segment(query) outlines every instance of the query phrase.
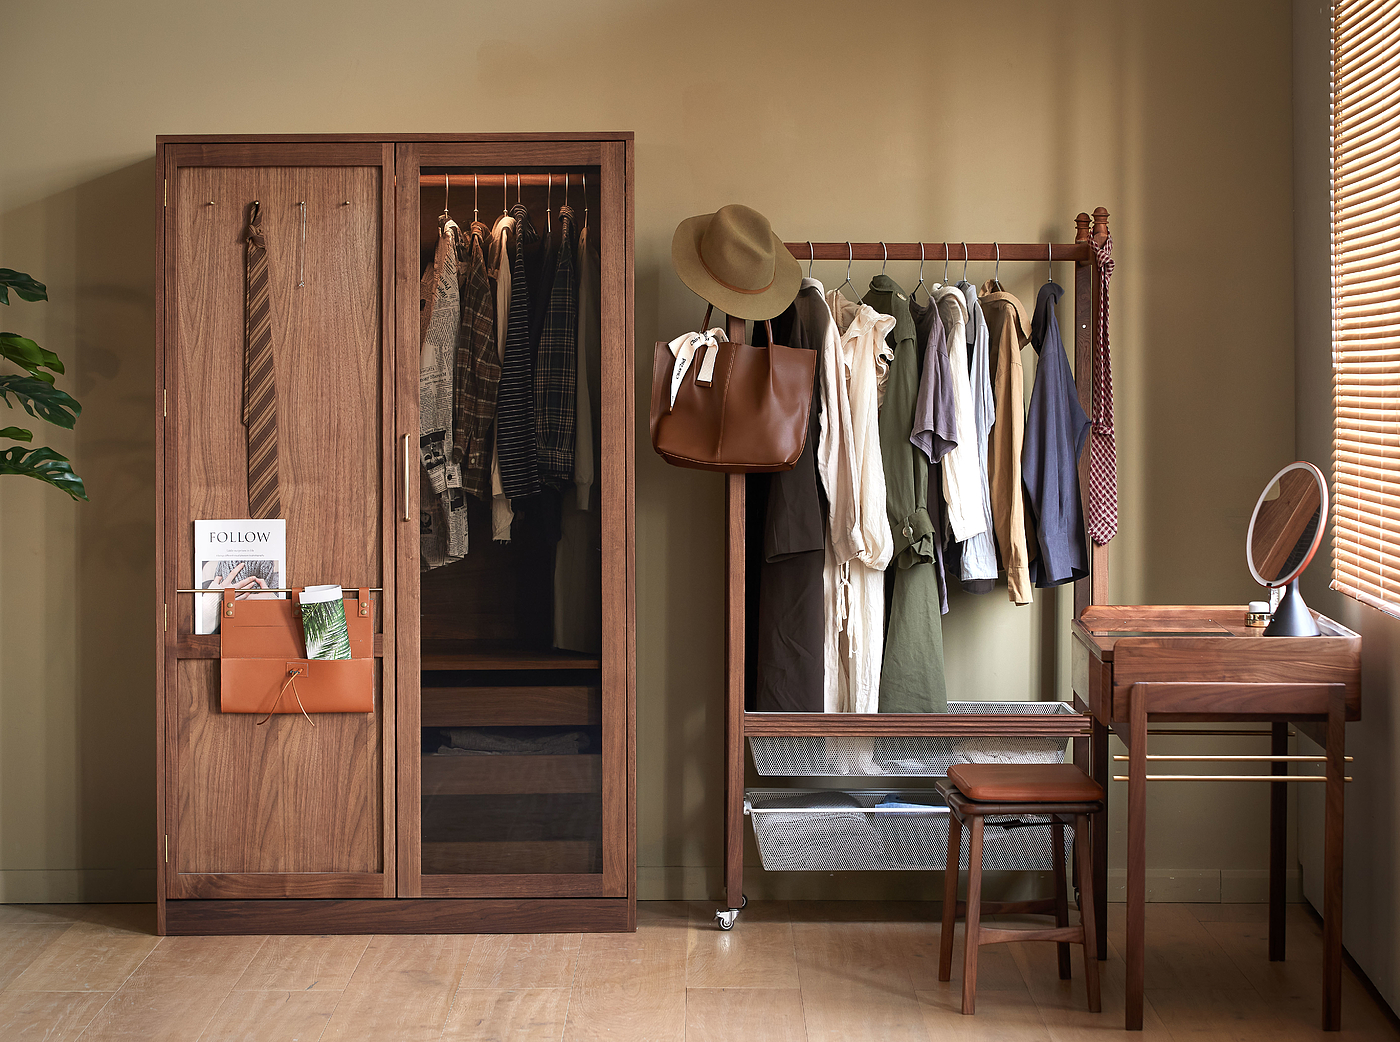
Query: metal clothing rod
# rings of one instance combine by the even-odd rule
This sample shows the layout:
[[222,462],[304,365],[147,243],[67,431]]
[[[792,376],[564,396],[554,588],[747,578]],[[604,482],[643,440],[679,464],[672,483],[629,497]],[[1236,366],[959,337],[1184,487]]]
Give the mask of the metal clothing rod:
[[[1201,761],[1214,762],[1218,761],[1239,762],[1309,762],[1326,763],[1328,758],[1324,756],[1300,755],[1160,755],[1149,754],[1144,758],[1148,761]],[[1130,755],[1116,755],[1112,757],[1116,761],[1129,761]],[[1343,758],[1347,762],[1354,762],[1354,757],[1348,756]]]
[[[582,168],[570,171],[554,173],[480,173],[421,174],[419,181],[421,187],[446,187],[447,179],[451,179],[450,186],[454,199],[459,191],[470,193],[473,189],[484,190],[501,188],[503,175],[511,192],[519,185],[525,187],[549,187],[551,177],[553,186],[562,202],[566,174],[572,179],[569,186],[571,199],[581,190]],[[1055,246],[1057,257],[1060,248]]]
[[966,246],[966,260],[983,262],[1000,261],[1034,261],[1044,264],[1053,256],[1055,262],[1090,262],[1091,252],[1089,243],[1036,243],[886,242],[814,242],[800,241],[783,244],[798,260],[842,260],[881,261],[887,256],[890,261],[918,261],[922,259],[927,263],[945,261],[945,255],[950,265],[964,261]]
[[[203,589],[177,589],[175,593],[186,594],[217,594],[222,595],[224,587],[215,587]],[[298,588],[256,588],[257,593],[284,593],[299,592]],[[343,590],[354,590],[365,589],[369,592],[383,592],[383,588],[364,588],[356,586],[342,586]],[[243,592],[250,593],[255,592],[251,589]]]
[[[1145,776],[1148,781],[1248,781],[1275,782],[1324,782],[1328,780],[1326,776],[1308,775],[1149,775]],[[1112,780],[1123,782],[1130,781],[1129,777],[1115,775]],[[1343,779],[1347,782],[1353,781],[1352,777],[1348,776]]]

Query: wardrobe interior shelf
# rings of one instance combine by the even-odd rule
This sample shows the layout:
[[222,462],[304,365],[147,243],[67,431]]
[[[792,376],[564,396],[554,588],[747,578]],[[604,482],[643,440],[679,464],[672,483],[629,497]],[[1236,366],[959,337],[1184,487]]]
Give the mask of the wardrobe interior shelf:
[[484,726],[582,726],[599,724],[602,720],[601,688],[594,686],[540,686],[536,687],[423,687],[421,704],[421,725],[425,727]]
[[436,795],[546,793],[595,793],[602,790],[601,756],[596,754],[552,755],[448,755],[425,755],[422,760],[422,793],[424,797]]
[[[186,633],[179,636],[175,649],[175,658],[180,659],[219,659],[221,652],[221,634],[190,634]],[[383,633],[375,633],[373,641],[373,656],[378,658],[383,656]]]
[[475,640],[432,639],[426,638],[421,641],[421,668],[425,671],[472,670],[599,669],[601,662],[599,657],[573,652],[547,648],[527,648],[509,643]]
[[535,841],[496,841],[456,842],[424,841],[421,846],[422,870],[423,875],[460,875],[464,874],[505,875],[523,874],[568,875],[591,873],[598,856],[598,843],[590,840],[539,840]]

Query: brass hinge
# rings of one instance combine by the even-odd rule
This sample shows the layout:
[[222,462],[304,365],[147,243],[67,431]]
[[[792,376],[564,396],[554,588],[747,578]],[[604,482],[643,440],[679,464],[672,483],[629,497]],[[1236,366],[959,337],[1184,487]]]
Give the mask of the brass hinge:
[[168,632],[168,602],[163,605],[163,629]]
[[167,391],[164,387],[162,390],[162,403],[163,417],[168,417],[168,404]]
[[163,207],[168,206],[168,179],[163,179]]
[[168,835],[164,835],[164,857],[165,863],[169,864],[169,839]]

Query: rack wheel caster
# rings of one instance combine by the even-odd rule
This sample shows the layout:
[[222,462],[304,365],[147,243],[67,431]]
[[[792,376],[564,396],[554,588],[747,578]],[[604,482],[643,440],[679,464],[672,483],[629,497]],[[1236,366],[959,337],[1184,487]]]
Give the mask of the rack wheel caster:
[[742,894],[741,895],[741,902],[739,906],[740,911],[741,910],[747,907],[747,896]]
[[737,918],[739,909],[722,909],[716,911],[715,916],[716,921],[720,929],[726,931],[732,930]]

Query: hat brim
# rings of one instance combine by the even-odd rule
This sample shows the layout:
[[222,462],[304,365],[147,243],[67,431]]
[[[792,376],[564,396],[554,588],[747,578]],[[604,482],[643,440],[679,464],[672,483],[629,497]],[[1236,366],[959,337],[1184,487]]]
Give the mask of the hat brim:
[[802,273],[801,267],[777,234],[772,234],[776,269],[773,282],[761,292],[750,293],[734,290],[720,283],[706,270],[700,255],[700,241],[714,213],[685,219],[677,228],[672,243],[673,266],[683,283],[708,303],[730,316],[748,320],[770,319],[782,313],[794,300],[800,288]]

